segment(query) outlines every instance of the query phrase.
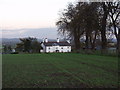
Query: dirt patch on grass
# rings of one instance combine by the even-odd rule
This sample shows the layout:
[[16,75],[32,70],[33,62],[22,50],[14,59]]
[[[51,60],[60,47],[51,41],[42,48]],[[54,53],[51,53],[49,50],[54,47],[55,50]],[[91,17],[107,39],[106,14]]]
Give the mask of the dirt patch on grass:
[[82,62],[81,64],[87,64],[83,62]]

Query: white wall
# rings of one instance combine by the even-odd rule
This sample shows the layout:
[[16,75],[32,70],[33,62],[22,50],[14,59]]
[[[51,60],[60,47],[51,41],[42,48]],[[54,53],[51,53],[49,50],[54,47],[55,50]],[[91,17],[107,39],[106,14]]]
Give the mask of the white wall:
[[[71,52],[71,46],[60,46],[60,50],[59,48],[60,52]],[[63,49],[62,50],[62,48],[63,48]]]
[[[71,46],[47,46],[45,50],[45,52],[56,52],[56,50],[59,50],[59,52],[71,52]],[[63,48],[63,49],[62,50],[62,48]]]
[[[53,52],[53,47],[51,46],[47,46],[46,48],[46,52]],[[49,50],[49,48],[50,48],[50,49]]]

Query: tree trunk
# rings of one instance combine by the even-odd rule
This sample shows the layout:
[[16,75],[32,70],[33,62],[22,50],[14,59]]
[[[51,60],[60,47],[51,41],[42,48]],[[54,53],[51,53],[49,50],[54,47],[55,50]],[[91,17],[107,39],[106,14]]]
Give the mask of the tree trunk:
[[103,18],[102,25],[101,33],[102,45],[102,50],[106,50],[107,41],[106,36],[106,22],[107,16],[106,14]]
[[86,32],[86,39],[85,44],[86,42],[85,46],[87,50],[89,47],[89,39],[88,32]]
[[118,28],[118,34],[117,31],[116,27],[117,29],[114,19],[113,21],[113,17],[112,19],[114,28],[114,33],[115,35],[117,40],[117,44],[116,51],[117,52],[119,57],[120,57],[120,28]]
[[92,36],[90,34],[89,39],[89,44],[91,50],[92,48],[92,43],[93,45],[92,40]]
[[80,49],[80,38],[77,34],[77,30],[75,28],[74,33],[74,38],[75,48],[78,53]]
[[102,27],[101,33],[102,45],[102,50],[106,50],[107,43],[106,34],[106,28],[104,26],[104,30]]
[[117,44],[118,56],[119,58],[120,56],[120,28],[118,32]]
[[106,35],[106,26],[107,22],[106,24],[107,17],[109,13],[107,9],[107,5],[106,7],[105,2],[103,2],[103,8],[104,12],[102,20],[102,25],[101,32],[102,46],[102,53],[106,53],[107,42]]
[[76,43],[76,48],[79,52],[80,48],[80,40],[78,36],[75,41]]

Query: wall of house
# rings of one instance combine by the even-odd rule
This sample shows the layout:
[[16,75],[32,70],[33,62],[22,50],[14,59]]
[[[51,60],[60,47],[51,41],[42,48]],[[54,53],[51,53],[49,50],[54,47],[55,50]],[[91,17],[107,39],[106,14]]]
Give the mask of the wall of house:
[[71,46],[60,46],[60,52],[71,52]]
[[56,51],[61,52],[71,52],[71,46],[47,46],[45,50],[45,52],[58,52]]
[[46,48],[46,52],[53,52],[53,48],[52,50],[53,47],[51,46],[47,46]]

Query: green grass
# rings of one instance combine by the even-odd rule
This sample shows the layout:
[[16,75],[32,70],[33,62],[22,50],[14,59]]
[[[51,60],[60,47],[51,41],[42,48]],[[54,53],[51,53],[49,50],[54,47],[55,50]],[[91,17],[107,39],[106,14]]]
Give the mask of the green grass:
[[83,88],[95,88],[93,87],[102,88],[114,88],[118,87],[118,58],[116,57],[105,56],[89,55],[80,54],[72,53],[54,53],[52,54],[29,54],[7,55],[3,55],[3,74],[2,78],[3,80],[2,85],[3,83],[3,88],[39,88],[37,87],[44,88],[76,88],[74,87]]

